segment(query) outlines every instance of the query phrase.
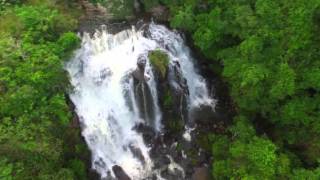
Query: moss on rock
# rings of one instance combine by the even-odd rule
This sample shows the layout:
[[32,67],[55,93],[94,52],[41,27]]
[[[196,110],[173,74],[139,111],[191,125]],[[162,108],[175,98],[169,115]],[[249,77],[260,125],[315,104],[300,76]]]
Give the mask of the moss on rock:
[[178,119],[171,119],[173,120],[169,121],[168,127],[170,132],[176,134],[177,134],[183,131],[184,127],[184,125],[182,121]]
[[151,64],[159,73],[162,79],[164,79],[166,77],[168,65],[169,63],[169,57],[164,51],[157,49],[150,52],[149,52],[148,56]]
[[163,103],[165,108],[172,108],[173,106],[173,98],[171,94],[170,90],[166,90],[164,97],[164,103]]

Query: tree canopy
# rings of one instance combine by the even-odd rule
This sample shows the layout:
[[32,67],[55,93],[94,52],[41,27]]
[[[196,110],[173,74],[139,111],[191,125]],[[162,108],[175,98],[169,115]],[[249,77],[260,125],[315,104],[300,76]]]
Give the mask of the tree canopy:
[[[70,57],[74,49],[78,47],[80,41],[74,31],[77,26],[77,20],[71,13],[67,13],[62,10],[66,4],[47,1],[26,1],[22,4],[18,1],[0,1],[1,6],[0,13],[0,108],[0,179],[82,179],[86,178],[84,162],[79,157],[85,151],[81,150],[81,141],[78,129],[70,129],[71,113],[65,95],[68,89],[68,79],[63,67],[64,60]],[[70,151],[74,151],[72,156],[68,155]],[[74,145],[70,146],[71,140]],[[79,148],[78,152],[73,150]]]
[[[170,23],[172,27],[181,29],[191,34],[195,44],[208,60],[217,61],[223,66],[222,76],[229,85],[232,97],[236,104],[238,115],[234,120],[234,125],[230,128],[229,135],[215,135],[213,147],[213,154],[218,160],[213,162],[213,176],[218,179],[231,178],[256,179],[273,179],[277,177],[304,179],[320,179],[318,167],[320,151],[319,130],[320,119],[319,98],[319,65],[320,40],[318,35],[320,24],[320,0],[285,0],[281,1],[273,0],[232,0],[228,1],[216,0],[192,0],[168,2],[173,16]],[[259,135],[254,131],[255,127],[265,133]]]

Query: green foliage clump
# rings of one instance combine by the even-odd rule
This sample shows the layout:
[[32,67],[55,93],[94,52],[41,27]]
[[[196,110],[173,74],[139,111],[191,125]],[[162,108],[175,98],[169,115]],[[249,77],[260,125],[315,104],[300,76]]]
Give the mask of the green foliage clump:
[[3,11],[7,8],[9,8],[14,5],[21,4],[23,0],[0,0],[0,15],[2,10]]
[[227,178],[238,177],[242,179],[270,179],[276,176],[277,169],[279,165],[277,161],[278,153],[276,152],[277,148],[271,141],[264,137],[260,137],[256,136],[253,128],[247,121],[244,117],[239,117],[237,120],[235,125],[230,128],[230,133],[232,134],[233,140],[230,140],[228,137],[220,135],[213,135],[212,140],[213,144],[212,149],[215,160],[213,163],[213,169],[212,173],[215,178]]
[[4,159],[0,159],[0,175],[1,179],[8,180],[12,180],[13,166],[13,164],[9,163],[7,159],[3,158]]
[[142,3],[146,11],[147,11],[158,5],[159,5],[159,0],[141,0]]
[[167,108],[172,108],[173,106],[173,98],[171,94],[170,90],[166,90],[168,91],[165,91],[164,100],[164,107]]
[[161,50],[155,50],[150,52],[149,51],[148,57],[152,66],[160,73],[162,79],[166,77],[169,61],[169,57],[166,53]]

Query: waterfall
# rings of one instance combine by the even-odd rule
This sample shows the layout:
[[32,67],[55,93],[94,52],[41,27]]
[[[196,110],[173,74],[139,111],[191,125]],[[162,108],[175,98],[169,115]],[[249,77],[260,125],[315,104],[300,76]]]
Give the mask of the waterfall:
[[116,176],[111,168],[116,165],[121,167],[131,178],[137,180],[151,177],[154,173],[155,168],[149,154],[150,147],[145,144],[141,134],[135,131],[135,126],[140,123],[146,123],[150,126],[157,132],[161,132],[162,128],[161,121],[162,116],[158,101],[157,86],[156,78],[148,61],[147,61],[144,74],[149,78],[143,83],[139,82],[142,90],[143,91],[139,91],[143,100],[139,100],[132,75],[137,67],[137,59],[142,56],[147,57],[148,51],[160,48],[170,56],[170,65],[178,61],[181,66],[182,76],[186,79],[189,93],[189,108],[203,104],[209,104],[213,105],[214,101],[209,96],[207,88],[204,80],[196,71],[190,51],[179,34],[169,30],[163,26],[151,23],[149,26],[147,35],[143,30],[128,29],[113,35],[104,30],[98,31],[92,36],[85,32],[82,38],[81,48],[75,52],[75,56],[66,64],[66,68],[70,75],[70,80],[74,89],[69,95],[75,106],[81,125],[83,135],[92,153],[92,167],[104,178]]

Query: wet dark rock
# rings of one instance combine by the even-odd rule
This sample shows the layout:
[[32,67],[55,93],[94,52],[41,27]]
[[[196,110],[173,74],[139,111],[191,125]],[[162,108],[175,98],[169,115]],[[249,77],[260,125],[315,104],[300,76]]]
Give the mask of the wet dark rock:
[[144,55],[140,55],[137,61],[137,67],[132,73],[132,75],[137,81],[141,82],[145,82],[149,79],[146,78],[144,72],[145,74],[146,58]]
[[106,9],[98,5],[95,5],[91,3],[87,0],[82,0],[78,1],[80,2],[82,8],[85,13],[84,14],[81,18],[79,27],[78,31],[81,32],[88,32],[92,34],[97,30],[95,29],[100,29],[101,25],[109,23],[112,18],[112,15],[107,13]]
[[[134,111],[134,106],[138,105],[137,109],[139,110],[139,117],[144,120],[145,120],[145,124],[146,124],[151,127],[155,127],[155,111],[152,93],[150,88],[147,82],[149,79],[148,75],[145,75],[146,58],[144,55],[140,55],[137,61],[137,67],[136,69],[132,71],[127,73],[127,74],[122,80],[124,86],[127,86],[124,89],[123,93],[126,100],[126,102],[129,107],[131,111]],[[133,93],[134,97],[133,98],[129,89],[133,89]],[[129,82],[133,79],[133,85]],[[136,104],[131,100],[134,99],[136,103]]]
[[208,162],[209,157],[210,159],[210,154],[207,153],[203,151],[200,151],[197,159],[198,159],[199,164],[203,164],[207,162]]
[[161,173],[160,173],[163,178],[167,180],[176,180],[178,179],[185,180],[185,178],[183,178],[183,174],[178,170],[174,170],[174,171],[169,170],[169,168],[166,168],[162,170]]
[[212,124],[212,122],[219,121],[218,115],[210,105],[202,105],[199,107],[195,107],[190,113],[193,118],[194,119],[196,123],[201,124]]
[[132,144],[130,144],[129,147],[130,150],[136,158],[140,160],[144,165],[145,163],[145,159],[142,153],[141,149],[140,149],[134,145]]
[[155,7],[154,7],[149,10],[149,14],[150,13],[154,20],[162,22],[168,21],[169,17],[170,17],[170,13],[168,8],[164,6],[160,5],[159,5]]
[[177,142],[175,143],[170,147],[168,155],[169,153],[170,155],[174,161],[179,161],[183,160],[182,153],[181,155],[180,148],[179,150],[177,146],[178,144]]
[[176,112],[181,118],[185,122],[189,121],[188,120],[188,102],[189,92],[186,79],[182,76],[182,73],[180,65],[178,61],[174,61],[169,67],[169,72],[168,79],[170,88],[173,95],[173,100],[175,105],[174,107]]
[[210,177],[210,172],[208,168],[206,167],[198,167],[200,168],[196,168],[194,174],[192,176],[192,180],[208,180],[212,179]]
[[94,161],[94,165],[102,169],[106,167],[106,165],[102,158],[97,159],[99,160]]
[[174,169],[167,169],[169,170],[168,173],[170,175],[176,178],[179,177],[182,179],[185,179],[184,175],[184,171],[183,173],[180,169],[176,168],[172,168]]
[[185,168],[186,177],[192,177],[192,176],[194,172],[193,167],[194,169],[194,164],[193,166],[192,161],[189,160],[191,159],[188,159],[189,161],[185,167],[184,170]]
[[107,174],[107,176],[103,178],[100,178],[100,180],[118,180],[116,178],[112,177],[111,172],[112,171],[108,171]]
[[131,180],[131,179],[120,166],[116,165],[112,167],[112,169],[115,175],[118,180]]
[[82,8],[84,11],[87,17],[88,16],[107,16],[107,14],[106,9],[98,5],[95,5],[91,3],[87,0],[79,0],[80,3]]
[[144,12],[144,10],[143,3],[140,1],[142,0],[134,0],[134,13],[139,16],[140,14],[141,16]]
[[145,123],[141,123],[137,124],[134,128],[136,131],[142,134],[144,141],[147,144],[152,144],[154,139],[156,135],[156,134],[153,128],[144,124]]
[[155,111],[154,107],[153,98],[149,85],[147,83],[149,77],[145,76],[144,71],[145,73],[146,60],[146,56],[142,55],[138,58],[137,64],[137,68],[133,71],[132,75],[134,79],[134,92],[136,103],[137,101],[138,108],[140,111],[140,118],[145,120],[148,125],[152,127],[156,127],[153,121],[155,118]]
[[[136,23],[136,19],[131,17],[129,18],[121,18],[115,17],[115,14],[111,13],[110,10],[105,7],[100,5],[99,3],[97,4],[93,4],[91,3],[87,0],[80,0],[79,3],[80,3],[82,8],[85,13],[83,15],[80,19],[80,23],[78,28],[78,32],[82,33],[86,32],[92,35],[98,30],[106,29],[109,33],[115,34],[125,29],[130,29]],[[109,25],[105,27],[102,26],[105,25]]]
[[162,153],[162,156],[156,157],[154,157],[154,165],[157,167],[161,167],[159,168],[164,167],[165,167],[170,164],[170,159]]

